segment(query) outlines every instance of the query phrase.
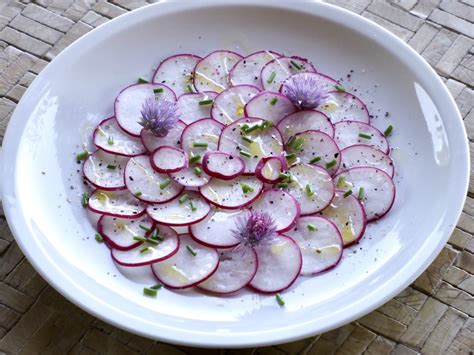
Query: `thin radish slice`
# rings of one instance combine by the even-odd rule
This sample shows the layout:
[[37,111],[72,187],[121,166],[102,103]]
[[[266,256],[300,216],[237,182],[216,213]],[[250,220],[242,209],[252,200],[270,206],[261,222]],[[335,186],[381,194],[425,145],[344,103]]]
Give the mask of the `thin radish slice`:
[[153,226],[153,222],[147,215],[137,218],[131,218],[127,219],[123,218],[108,216],[103,215],[99,220],[98,225],[98,231],[112,248],[120,250],[129,250],[143,243],[132,238],[136,237],[147,237]]
[[181,143],[180,141],[182,133],[186,125],[183,121],[178,121],[171,129],[165,137],[158,137],[154,135],[148,130],[142,129],[141,134],[141,140],[147,151],[151,153],[161,146],[170,146],[178,148],[181,148]]
[[245,168],[245,162],[240,157],[236,157],[224,152],[214,151],[216,152],[207,152],[204,156],[202,162],[202,168],[205,172],[211,176],[224,180],[230,180],[239,176],[244,172]]
[[170,258],[161,262],[152,264],[152,270],[158,280],[166,286],[170,288],[179,289],[187,288],[195,285],[210,277],[216,270],[219,264],[219,257],[216,249],[204,246],[196,242],[188,235],[179,235],[180,244],[178,251]]
[[388,154],[389,148],[388,142],[384,135],[377,128],[361,122],[353,121],[344,121],[335,124],[335,140],[338,146],[341,150],[349,146],[361,144],[371,146],[380,150],[386,154]]
[[[305,73],[297,73],[289,77],[284,81],[283,81],[281,86],[278,91],[286,96],[286,88],[285,84],[291,81],[308,80],[310,77],[322,91],[325,92],[333,91],[338,83],[336,80],[326,75],[319,73],[309,71]],[[319,110],[319,105],[318,108]]]
[[229,75],[232,85],[252,85],[258,87],[259,89],[263,89],[261,78],[261,71],[264,66],[273,59],[279,58],[282,56],[275,52],[266,50],[253,53],[239,60],[232,69]]
[[197,192],[191,191],[185,191],[177,198],[162,204],[151,205],[147,207],[147,213],[153,220],[161,224],[171,226],[187,226],[198,222],[204,219],[210,211],[210,206]]
[[193,71],[195,66],[202,58],[193,54],[177,54],[164,59],[159,65],[154,74],[153,78],[153,82],[167,85],[179,96],[189,91],[188,87],[193,85]]
[[270,189],[264,191],[254,203],[248,208],[254,211],[261,212],[265,212],[272,216],[275,222],[277,232],[284,232],[292,228],[294,224],[299,217],[300,213],[299,205],[293,196],[286,192],[278,189]]
[[145,242],[133,249],[123,251],[125,250],[112,249],[111,254],[114,261],[121,265],[135,267],[157,263],[172,257],[173,255],[177,253],[180,243],[176,232],[171,228],[164,226],[159,226],[159,237],[161,238],[157,245]]
[[372,147],[364,145],[354,145],[341,150],[341,159],[340,172],[354,167],[368,166],[380,169],[385,172],[391,177],[393,178],[394,172],[394,165],[392,159],[381,151]]
[[197,64],[194,71],[194,86],[198,92],[210,91],[214,91],[219,93],[230,87],[229,73],[232,68],[242,57],[242,56],[234,52],[225,50],[219,50],[209,54],[200,61]]
[[255,174],[258,179],[265,183],[272,184],[277,183],[280,179],[280,173],[285,172],[288,168],[286,159],[281,155],[279,156],[274,156],[262,158],[257,165],[255,170]]
[[283,82],[289,77],[294,74],[304,72],[314,72],[316,71],[312,64],[307,59],[298,57],[280,57],[269,62],[262,68],[261,75],[261,81],[264,89],[270,91],[278,92]]
[[134,156],[142,154],[146,152],[141,140],[128,134],[119,127],[114,117],[111,117],[100,122],[94,132],[93,136],[94,144],[100,149],[108,153],[125,156]]
[[145,205],[131,194],[128,190],[110,191],[96,190],[90,195],[88,206],[91,211],[101,214],[125,218],[135,218],[141,216],[145,211]]
[[250,250],[244,253],[231,250],[219,250],[219,265],[215,273],[206,280],[196,285],[200,288],[214,293],[223,294],[227,294],[235,292],[246,286],[252,279],[256,273],[258,265],[257,256],[254,250]]
[[189,227],[189,233],[195,240],[204,245],[211,246],[209,247],[224,248],[234,247],[240,242],[233,235],[232,231],[235,227],[236,219],[242,216],[246,213],[246,210],[226,210],[213,208],[206,218],[199,222],[190,226]]
[[122,156],[110,154],[99,150],[97,150],[87,158],[83,166],[83,173],[88,182],[96,188],[104,190],[118,190],[125,189],[124,168],[130,158]]
[[130,158],[125,170],[125,177],[128,190],[141,200],[146,202],[157,203],[161,203],[169,201],[181,193],[183,187],[170,179],[168,175],[156,172],[153,168],[150,161],[150,157],[145,155]]
[[206,185],[210,181],[211,177],[206,173],[197,165],[193,164],[187,168],[179,171],[175,173],[170,173],[169,175],[174,181],[183,186],[188,187],[198,187]]
[[171,146],[162,146],[155,150],[152,155],[151,161],[153,168],[157,171],[161,173],[170,173],[177,172],[188,167],[188,157],[185,151]]
[[328,116],[333,124],[342,121],[356,121],[370,124],[370,118],[368,110],[365,104],[357,97],[350,93],[336,91],[332,91],[324,101],[318,108]]
[[207,91],[202,93],[187,93],[180,96],[177,101],[178,113],[181,120],[186,124],[190,124],[201,119],[211,117],[211,110],[213,101],[217,95],[217,93],[211,91]]
[[376,220],[384,216],[391,208],[394,202],[396,193],[394,183],[388,174],[379,169],[371,167],[355,167],[342,172],[335,177],[335,179],[344,178],[344,188],[345,192],[350,190],[360,199],[366,213],[368,222]]
[[315,110],[301,110],[285,117],[277,123],[277,127],[282,134],[284,143],[287,143],[291,136],[309,130],[318,130],[329,135],[329,136],[334,137],[334,129],[328,117],[324,114]]
[[252,203],[260,194],[263,189],[263,183],[254,177],[248,176],[241,176],[231,180],[212,179],[206,186],[200,187],[199,191],[206,200],[218,207],[230,209],[236,209],[244,207]]
[[246,116],[264,119],[275,124],[288,115],[295,112],[296,108],[290,100],[286,96],[273,92],[265,91],[255,96],[245,105],[245,112]]
[[147,98],[151,97],[155,97],[158,99],[164,99],[170,101],[176,101],[176,97],[173,91],[166,86],[161,84],[145,83],[147,84],[135,84],[127,87],[121,91],[115,100],[114,108],[116,120],[122,129],[133,136],[139,137],[143,127],[139,124],[143,105]]
[[355,196],[351,195],[344,197],[345,191],[337,190],[334,198],[331,203],[327,208],[320,212],[321,215],[327,218],[332,222],[333,222],[338,229],[342,237],[344,247],[348,247],[358,241],[364,234],[366,226],[366,215],[363,207],[359,201]]
[[207,151],[216,151],[218,146],[220,136],[223,128],[223,124],[211,118],[207,118],[196,121],[187,126],[184,130],[181,137],[181,145],[183,150],[187,152],[190,158],[199,156],[202,157],[194,162],[201,163],[202,158]]
[[263,293],[274,293],[279,292],[288,288],[292,285],[297,278],[301,270],[302,264],[302,257],[300,249],[295,241],[290,237],[283,235],[276,235],[272,240],[265,244],[258,246],[255,250],[257,254],[258,265],[256,273],[249,285],[253,288]]
[[301,250],[303,261],[301,272],[302,275],[313,275],[327,270],[336,266],[342,257],[343,245],[341,234],[335,225],[326,218],[317,216],[307,216],[299,219],[294,228],[285,233],[296,241]]
[[288,182],[283,188],[295,198],[299,202],[300,206],[301,215],[309,215],[320,211],[327,207],[333,198],[334,197],[335,189],[331,177],[325,169],[314,165],[304,164],[298,164],[293,166],[288,170],[291,175],[291,182]]
[[[256,167],[261,158],[271,156],[279,156],[283,151],[283,145],[280,132],[274,127],[258,128],[265,124],[263,120],[251,118],[243,118],[224,128],[220,137],[219,144],[219,150],[236,156],[240,156],[245,162],[245,174],[254,173]],[[249,133],[244,133],[247,126],[250,131]]]
[[215,99],[211,111],[211,117],[220,122],[226,125],[230,124],[244,116],[244,108],[247,102],[260,92],[259,88],[249,85],[237,85],[239,86],[234,86],[221,92]]

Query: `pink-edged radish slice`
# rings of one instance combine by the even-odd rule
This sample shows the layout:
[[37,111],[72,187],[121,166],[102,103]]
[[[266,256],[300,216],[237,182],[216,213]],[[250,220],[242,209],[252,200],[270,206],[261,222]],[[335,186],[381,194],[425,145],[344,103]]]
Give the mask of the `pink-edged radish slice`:
[[340,152],[336,143],[329,135],[320,131],[310,130],[296,134],[293,139],[294,145],[298,144],[296,151],[291,144],[286,150],[296,153],[301,163],[313,164],[326,169],[330,175],[334,175],[338,171],[341,160]]
[[285,172],[288,168],[287,162],[285,158],[281,155],[279,156],[274,156],[262,158],[257,165],[255,169],[255,176],[263,182],[270,184],[274,184],[280,180],[280,173]]
[[214,273],[207,279],[197,285],[200,288],[210,292],[221,294],[227,294],[235,292],[246,286],[253,278],[257,271],[258,264],[256,252],[250,249],[244,253],[232,250],[219,250],[219,265],[215,273]]
[[145,83],[147,84],[135,84],[127,87],[121,91],[115,100],[114,108],[115,116],[119,126],[125,131],[133,136],[139,137],[143,127],[139,124],[143,105],[147,98],[151,97],[155,97],[158,99],[164,99],[172,102],[176,101],[176,97],[173,91],[165,85],[159,84]]
[[178,96],[188,92],[188,86],[193,86],[193,71],[196,65],[202,58],[193,54],[177,54],[164,59],[159,65],[154,74],[152,82],[164,84],[170,87],[175,93]]
[[277,58],[269,62],[262,68],[261,75],[261,81],[264,89],[270,91],[278,92],[283,82],[289,77],[294,74],[304,72],[314,72],[316,71],[312,64],[307,59],[298,57],[283,57]]
[[157,245],[154,245],[157,243],[149,244],[146,242],[132,249],[124,251],[125,250],[112,249],[111,254],[114,261],[121,265],[132,267],[147,265],[163,261],[170,258],[177,253],[180,246],[180,241],[176,232],[171,228],[164,226],[159,226],[159,237],[161,238]]
[[334,129],[328,117],[324,114],[315,110],[301,110],[287,116],[278,122],[277,127],[282,134],[284,143],[288,142],[289,139],[296,134],[309,130],[318,130],[329,135],[329,136],[334,137]]
[[153,203],[161,203],[169,201],[181,193],[183,187],[175,182],[166,174],[159,173],[152,167],[149,156],[145,155],[130,158],[130,159],[126,166],[125,173],[126,184],[129,191],[142,201]]
[[188,187],[198,187],[206,185],[210,181],[211,177],[201,169],[198,165],[193,164],[184,169],[183,169],[175,173],[170,173],[169,176],[177,183],[183,186]]
[[371,167],[355,167],[342,172],[335,177],[336,181],[341,177],[345,180],[343,189],[347,191],[351,190],[353,194],[359,198],[365,210],[368,222],[376,220],[384,216],[391,208],[394,202],[396,192],[394,183],[387,173],[379,169]]
[[252,85],[261,89],[263,89],[261,78],[261,71],[264,66],[273,59],[280,58],[281,54],[271,51],[266,50],[253,53],[239,60],[232,69],[229,75],[232,85]]
[[290,82],[295,82],[310,80],[316,84],[323,92],[333,91],[338,82],[332,78],[326,75],[313,71],[309,71],[304,73],[296,73],[286,79],[279,88],[279,92],[285,95],[287,94],[286,89],[286,84]]
[[300,249],[295,241],[290,237],[283,235],[276,235],[272,240],[259,246],[255,249],[257,256],[258,263],[257,272],[249,284],[253,288],[258,291],[264,293],[274,293],[279,292],[288,288],[294,283],[300,273],[302,265],[302,257]]
[[123,218],[108,216],[103,215],[98,222],[98,231],[112,248],[120,250],[129,250],[143,243],[134,239],[134,237],[147,237],[152,228],[154,223],[147,215],[137,218],[131,218],[127,219]]
[[128,157],[110,154],[99,150],[97,150],[87,158],[83,166],[83,174],[87,181],[96,188],[104,190],[118,190],[125,189],[124,170],[126,164],[129,159]]
[[211,176],[224,180],[230,180],[239,176],[244,172],[245,168],[245,162],[240,158],[224,152],[215,151],[213,152],[206,152],[203,158],[202,163],[202,170]]
[[166,260],[152,264],[151,268],[156,277],[161,283],[170,288],[177,289],[182,289],[190,287],[202,282],[211,276],[217,270],[219,263],[219,257],[216,249],[207,247],[196,242],[188,235],[183,234],[179,236],[180,243],[179,248],[176,254]]
[[230,124],[244,116],[244,108],[247,102],[260,92],[259,88],[249,85],[237,85],[239,86],[234,86],[221,92],[215,99],[211,111],[211,117],[220,122],[226,125]]
[[388,154],[389,148],[388,142],[383,133],[373,126],[361,122],[353,121],[345,121],[334,124],[335,132],[335,140],[340,150],[350,146],[361,144],[371,146],[380,150],[386,154]]
[[303,259],[302,263],[301,275],[314,275],[332,268],[336,266],[340,260],[343,252],[343,244],[341,234],[335,225],[326,218],[318,216],[307,216],[299,219],[294,228],[284,234],[293,238],[301,249]]
[[198,92],[213,91],[219,93],[230,87],[229,73],[232,68],[239,60],[243,58],[241,55],[231,51],[223,50],[219,50],[209,54],[200,61],[197,64],[194,70],[194,86]]
[[341,150],[341,159],[340,172],[355,167],[368,166],[380,169],[385,172],[391,177],[393,178],[394,172],[394,165],[392,159],[387,155],[378,149],[364,145],[354,145]]
[[240,242],[234,236],[232,230],[234,229],[237,218],[241,217],[247,213],[247,210],[230,210],[218,209],[213,207],[205,219],[193,225],[189,226],[189,233],[194,239],[200,243],[211,247],[220,248],[225,248],[234,247]]
[[151,164],[155,170],[161,173],[170,173],[177,172],[188,167],[188,157],[185,151],[171,146],[161,146],[153,152],[151,159]]
[[96,190],[90,196],[88,205],[89,209],[94,212],[106,215],[125,218],[135,218],[141,216],[145,211],[145,205],[127,190],[110,191]]
[[129,135],[119,127],[114,117],[106,119],[99,123],[99,124],[95,130],[93,136],[94,144],[101,150],[111,154],[126,156],[133,156],[140,155],[146,152],[141,140],[139,138]]
[[229,209],[236,209],[244,207],[252,203],[260,194],[264,187],[262,182],[256,178],[251,176],[240,176],[231,180],[212,179],[207,185],[199,188],[201,195],[209,202],[219,207]]
[[[280,132],[274,127],[256,128],[261,127],[264,121],[260,119],[250,118],[243,118],[224,128],[220,137],[219,144],[219,150],[236,156],[240,156],[244,161],[246,166],[244,173],[249,174],[254,173],[256,167],[261,158],[271,156],[279,156],[283,151],[283,145]],[[249,133],[244,133],[246,126],[251,130]]]
[[252,211],[268,213],[274,220],[277,232],[284,232],[292,228],[294,224],[299,217],[300,213],[299,205],[295,198],[288,193],[279,189],[270,189],[264,191],[254,203],[249,207]]
[[180,96],[177,101],[177,104],[179,116],[182,121],[187,124],[190,124],[201,119],[211,117],[211,111],[212,105],[217,93],[211,91],[207,91],[202,93],[187,93]]
[[245,115],[249,117],[262,118],[275,124],[288,115],[295,112],[296,108],[290,100],[284,95],[274,92],[264,91],[252,98],[245,106]]
[[178,148],[181,148],[181,143],[180,141],[182,133],[186,125],[183,121],[178,121],[170,130],[165,137],[158,137],[154,135],[148,130],[142,129],[141,134],[141,140],[147,151],[151,153],[161,146],[170,146]]
[[368,110],[365,104],[357,97],[350,93],[336,91],[332,91],[324,101],[318,108],[328,116],[333,124],[343,121],[356,121],[370,124],[370,118]]
[[347,247],[357,242],[364,234],[366,227],[366,215],[363,207],[357,198],[353,195],[344,196],[345,192],[340,190],[337,190],[334,198],[331,203],[327,208],[320,212],[321,215],[327,218],[332,222],[333,222],[338,229],[342,237],[344,247]]
[[196,121],[187,126],[184,130],[181,137],[181,145],[183,150],[187,152],[190,159],[193,157],[199,156],[202,157],[195,162],[197,163],[201,162],[202,158],[207,151],[216,151],[218,146],[220,136],[224,125],[216,120],[209,118]]
[[298,164],[293,166],[288,170],[291,175],[291,182],[287,183],[287,186],[279,185],[283,188],[295,198],[299,202],[301,215],[309,215],[320,211],[327,207],[333,198],[335,191],[334,185],[330,175],[325,169],[314,165],[306,164]]
[[191,191],[184,191],[179,197],[165,203],[147,206],[147,214],[155,221],[161,224],[171,226],[187,226],[198,222],[204,219],[210,211],[210,206],[197,192]]

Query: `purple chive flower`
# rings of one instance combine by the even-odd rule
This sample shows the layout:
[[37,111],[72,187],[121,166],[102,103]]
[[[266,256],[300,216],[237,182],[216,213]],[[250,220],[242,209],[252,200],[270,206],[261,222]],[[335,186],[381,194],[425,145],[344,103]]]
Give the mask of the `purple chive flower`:
[[288,78],[283,84],[283,92],[295,105],[301,109],[311,109],[315,108],[322,103],[322,102],[327,96],[327,91],[323,86],[320,80],[315,76],[310,73],[301,73]]
[[243,217],[239,217],[236,221],[236,229],[232,230],[233,236],[240,241],[239,247],[244,246],[242,247],[254,248],[269,241],[276,234],[276,226],[274,221],[270,214],[263,212],[251,211]]
[[176,103],[162,99],[157,101],[154,97],[148,97],[143,104],[141,112],[142,117],[139,123],[141,125],[146,129],[152,132],[156,137],[165,137],[169,131],[177,122],[179,118],[177,111]]

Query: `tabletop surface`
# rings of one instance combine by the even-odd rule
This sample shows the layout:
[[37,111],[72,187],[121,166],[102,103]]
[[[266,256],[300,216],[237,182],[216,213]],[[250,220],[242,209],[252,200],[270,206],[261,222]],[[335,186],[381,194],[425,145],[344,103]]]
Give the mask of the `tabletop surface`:
[[[116,328],[97,319],[73,305],[53,289],[37,274],[16,245],[0,206],[0,353],[103,354],[267,354],[271,355],[296,354],[474,354],[474,180],[471,166],[471,179],[466,203],[458,224],[448,243],[433,263],[414,283],[393,299],[375,311],[356,321],[330,332],[300,341],[276,346],[245,350],[199,349],[165,344],[137,336]],[[0,143],[12,112],[28,86],[49,61],[75,40],[94,28],[124,13],[155,1],[135,0],[0,0]],[[446,84],[458,104],[467,130],[471,155],[474,150],[474,0],[330,0],[329,2],[357,13],[381,25],[404,40],[428,61]]]

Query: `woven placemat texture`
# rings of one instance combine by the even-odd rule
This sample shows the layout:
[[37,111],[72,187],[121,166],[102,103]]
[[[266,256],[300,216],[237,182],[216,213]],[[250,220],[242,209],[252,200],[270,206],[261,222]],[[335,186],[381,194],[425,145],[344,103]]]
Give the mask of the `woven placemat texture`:
[[[408,288],[377,310],[354,322],[331,332],[296,342],[277,346],[240,350],[215,350],[197,349],[160,343],[131,334],[104,323],[76,307],[51,288],[35,271],[24,257],[15,242],[0,208],[0,352],[28,354],[94,354],[99,353],[122,354],[295,354],[472,354],[474,346],[474,182],[471,169],[471,181],[465,207],[458,224],[448,243],[430,267]],[[75,40],[94,28],[122,14],[153,1],[137,0],[116,0],[108,1],[86,0],[0,0],[0,143],[11,114],[26,89],[48,62]],[[334,4],[346,8],[378,23],[405,41],[424,57],[446,84],[456,101],[463,117],[469,138],[470,152],[474,152],[474,0],[352,0],[330,0]]]

